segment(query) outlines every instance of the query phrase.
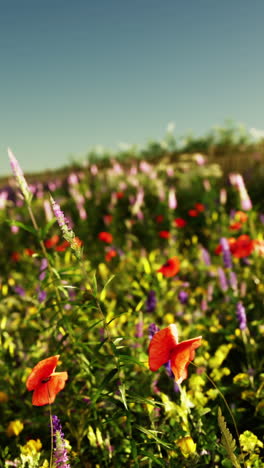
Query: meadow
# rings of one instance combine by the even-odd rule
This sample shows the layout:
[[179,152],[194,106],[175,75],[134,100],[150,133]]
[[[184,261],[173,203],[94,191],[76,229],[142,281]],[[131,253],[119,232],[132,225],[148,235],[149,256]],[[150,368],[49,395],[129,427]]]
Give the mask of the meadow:
[[[264,396],[263,346],[264,326],[264,242],[263,235],[264,213],[260,184],[256,184],[256,173],[229,172],[230,167],[217,164],[217,157],[228,152],[229,137],[225,134],[222,142],[200,141],[197,152],[189,140],[189,151],[173,154],[172,141],[167,139],[166,151],[153,144],[137,158],[129,155],[107,157],[104,161],[95,158],[48,177],[25,177],[14,155],[8,151],[14,175],[0,189],[1,270],[0,281],[0,431],[1,437],[0,466],[25,468],[80,467],[228,467],[260,468],[264,466],[263,436]],[[253,159],[259,168],[258,175],[262,166],[257,157]],[[248,146],[247,151],[254,155],[257,150]]]

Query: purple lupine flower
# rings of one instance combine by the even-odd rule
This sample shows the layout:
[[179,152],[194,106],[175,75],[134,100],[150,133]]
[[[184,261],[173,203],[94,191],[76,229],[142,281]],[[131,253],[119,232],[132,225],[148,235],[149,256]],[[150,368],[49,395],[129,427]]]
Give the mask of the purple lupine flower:
[[156,297],[155,291],[154,290],[150,290],[148,294],[148,296],[146,302],[146,311],[149,312],[153,312],[155,310],[157,302]]
[[236,313],[239,324],[239,326],[240,330],[244,330],[247,326],[247,320],[245,308],[240,300],[237,304],[236,309]]
[[21,191],[24,198],[28,204],[31,202],[32,198],[32,194],[29,188],[25,178],[22,170],[17,160],[9,147],[8,150],[8,154],[12,170],[16,178]]
[[224,271],[220,266],[218,269],[218,275],[220,283],[220,286],[223,292],[224,292],[228,290],[228,285],[226,276]]
[[141,171],[148,174],[151,172],[152,168],[152,166],[147,162],[143,160],[142,160],[139,165],[139,167],[140,171]]
[[227,239],[223,237],[223,238],[220,239],[220,244],[222,248],[223,261],[225,268],[232,268],[232,259],[228,241],[227,240]]
[[241,174],[235,173],[237,174],[230,174],[229,177],[231,185],[235,186],[239,192],[241,207],[244,211],[248,211],[252,209],[252,203],[250,199],[245,185],[244,180]]
[[4,209],[5,208],[8,197],[8,192],[6,191],[0,191],[0,209]]
[[82,244],[79,238],[76,237],[72,229],[71,230],[70,222],[65,216],[58,203],[50,196],[50,198],[52,205],[53,211],[60,227],[62,231],[64,239],[69,242],[72,249],[77,257],[78,258],[80,259],[82,250],[81,247]]
[[43,203],[44,210],[46,218],[47,223],[48,222],[51,221],[51,220],[53,217],[51,206],[49,201],[48,200],[44,200]]
[[47,297],[47,294],[45,290],[41,290],[38,286],[37,288],[38,294],[38,299],[39,303],[41,303],[45,301]]
[[181,303],[182,304],[186,304],[188,301],[188,293],[186,291],[182,290],[180,292],[179,290],[178,297],[178,298]]
[[138,320],[140,321],[136,324],[136,328],[135,337],[139,338],[143,337],[143,332],[144,324],[143,320]]
[[14,286],[14,290],[16,293],[17,294],[22,297],[25,295],[25,289],[18,285],[16,286]]
[[169,191],[168,198],[168,204],[169,208],[173,210],[177,208],[177,203],[178,205],[177,200],[175,190],[171,188]]
[[151,340],[155,334],[156,333],[161,329],[154,323],[153,323],[151,324],[150,324],[148,328],[149,338]]
[[44,257],[41,261],[40,265],[40,269],[39,280],[42,281],[45,279],[47,267],[48,267],[48,260],[45,258]]
[[64,213],[61,209],[58,203],[50,196],[50,199],[51,201],[54,214],[57,220],[59,225],[63,232],[64,234],[64,231],[68,231],[69,229],[68,225],[69,223],[68,219],[65,217]]
[[53,415],[52,418],[53,429],[54,443],[54,453],[53,460],[55,464],[56,467],[63,468],[70,468],[70,464],[67,462],[69,461],[65,442],[64,438],[64,434],[62,431],[62,427],[59,418],[55,415]]
[[210,266],[211,264],[211,260],[210,255],[207,249],[205,249],[202,245],[201,248],[202,258],[206,266]]
[[78,184],[79,180],[77,174],[73,173],[72,173],[68,176],[67,181],[69,185],[74,185]]

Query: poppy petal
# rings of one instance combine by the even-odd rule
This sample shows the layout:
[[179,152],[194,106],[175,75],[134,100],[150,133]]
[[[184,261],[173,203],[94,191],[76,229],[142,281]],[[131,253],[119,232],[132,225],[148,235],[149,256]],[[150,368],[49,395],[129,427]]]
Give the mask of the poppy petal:
[[178,333],[177,328],[175,324],[172,324],[167,327],[157,332],[153,337],[150,343],[148,353],[149,351],[149,366],[150,370],[154,371],[158,370],[161,366],[170,360],[170,356],[173,349],[177,346],[178,342]]
[[57,365],[59,359],[59,355],[57,355],[45,359],[41,361],[33,368],[31,373],[28,378],[26,384],[26,386],[29,391],[34,390],[38,387],[42,380],[44,380],[48,378],[54,371]]
[[169,278],[174,276],[179,272],[180,268],[180,264],[179,260],[176,256],[169,259],[168,260],[164,265],[157,270],[157,272],[161,272],[164,276]]
[[199,347],[201,344],[202,337],[200,336],[195,338],[181,342],[176,347],[172,352],[170,357],[171,361],[171,368],[175,377],[176,382],[179,384],[185,379],[187,378],[187,371],[189,363],[194,359],[195,355],[195,349]]
[[56,373],[46,382],[42,383],[34,390],[32,398],[32,404],[35,406],[41,406],[53,403],[55,399],[57,394],[64,388],[65,382],[68,378],[67,372],[59,372],[61,373]]

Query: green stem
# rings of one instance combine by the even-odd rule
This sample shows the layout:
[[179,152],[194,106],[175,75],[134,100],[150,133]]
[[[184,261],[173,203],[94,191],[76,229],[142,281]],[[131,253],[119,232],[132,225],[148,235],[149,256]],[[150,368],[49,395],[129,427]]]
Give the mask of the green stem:
[[49,411],[50,419],[51,435],[51,446],[50,463],[50,468],[53,468],[53,452],[54,446],[53,448],[54,441],[53,424],[52,417],[51,406],[49,403]]

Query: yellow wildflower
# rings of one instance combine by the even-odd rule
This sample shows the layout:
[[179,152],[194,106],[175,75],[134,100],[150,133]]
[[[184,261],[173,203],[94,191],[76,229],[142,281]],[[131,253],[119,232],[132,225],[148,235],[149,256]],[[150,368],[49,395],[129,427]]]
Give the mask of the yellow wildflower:
[[177,440],[177,444],[179,447],[183,456],[186,458],[187,458],[195,453],[196,453],[196,445],[193,440],[191,436],[186,436],[182,438]]
[[10,421],[6,430],[7,437],[18,436],[23,429],[24,428],[24,424],[19,420],[13,420],[15,421]]
[[42,447],[42,444],[40,440],[39,439],[35,440],[31,439],[27,441],[27,443],[23,446],[21,446],[21,453],[25,455],[33,455],[40,451]]

